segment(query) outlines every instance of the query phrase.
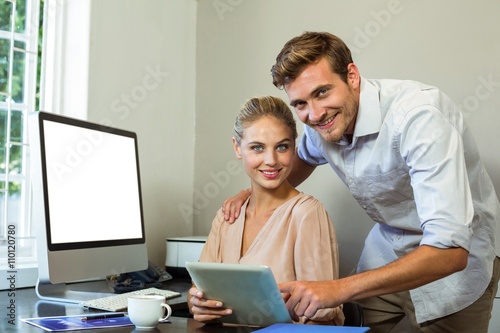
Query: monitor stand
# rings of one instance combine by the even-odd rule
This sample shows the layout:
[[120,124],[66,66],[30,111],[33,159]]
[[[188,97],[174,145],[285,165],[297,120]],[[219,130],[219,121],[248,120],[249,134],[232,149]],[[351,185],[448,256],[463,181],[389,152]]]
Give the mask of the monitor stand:
[[77,303],[103,297],[115,295],[108,285],[106,280],[91,281],[72,283],[70,290],[68,284],[64,283],[53,284],[48,281],[43,281],[38,279],[35,289],[38,297],[43,300],[59,302],[73,303]]

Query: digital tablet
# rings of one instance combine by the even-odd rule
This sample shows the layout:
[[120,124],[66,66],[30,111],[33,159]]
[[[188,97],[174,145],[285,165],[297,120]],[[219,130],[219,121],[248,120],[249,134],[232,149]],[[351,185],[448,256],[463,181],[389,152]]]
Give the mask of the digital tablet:
[[271,270],[268,266],[260,265],[214,263],[198,262],[186,262],[186,267],[194,283],[198,289],[204,292],[205,298],[223,302],[224,306],[233,310],[233,314],[221,318],[221,322],[236,324],[258,326],[267,326],[277,323],[291,323],[292,321]]

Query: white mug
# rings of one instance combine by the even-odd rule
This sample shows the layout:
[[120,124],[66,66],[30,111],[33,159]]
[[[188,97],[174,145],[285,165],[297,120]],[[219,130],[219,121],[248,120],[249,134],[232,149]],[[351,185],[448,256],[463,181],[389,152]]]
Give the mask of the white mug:
[[[158,295],[136,295],[128,298],[128,315],[132,323],[139,329],[143,330],[156,328],[159,322],[166,320],[171,316],[172,311],[169,305],[165,303],[165,297]],[[164,309],[168,310],[165,316],[164,314]]]

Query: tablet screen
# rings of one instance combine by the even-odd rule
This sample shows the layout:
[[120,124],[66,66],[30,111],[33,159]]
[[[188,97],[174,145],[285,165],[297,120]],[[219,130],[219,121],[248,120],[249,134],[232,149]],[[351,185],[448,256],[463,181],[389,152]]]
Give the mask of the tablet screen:
[[186,267],[194,283],[198,289],[204,292],[206,298],[223,302],[224,306],[233,310],[233,314],[222,318],[221,322],[257,326],[267,326],[277,323],[291,323],[291,319],[271,270],[268,266],[258,265],[214,263],[196,262],[187,262]]

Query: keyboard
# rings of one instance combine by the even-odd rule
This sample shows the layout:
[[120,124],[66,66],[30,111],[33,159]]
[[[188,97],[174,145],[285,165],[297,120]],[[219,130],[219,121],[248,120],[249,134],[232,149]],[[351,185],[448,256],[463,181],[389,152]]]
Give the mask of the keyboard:
[[109,311],[113,312],[126,310],[127,308],[128,297],[135,295],[159,295],[163,296],[167,299],[177,297],[181,295],[181,293],[175,291],[159,289],[153,287],[140,290],[98,298],[92,300],[84,301],[80,303],[84,307]]

